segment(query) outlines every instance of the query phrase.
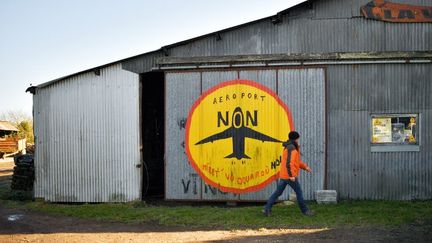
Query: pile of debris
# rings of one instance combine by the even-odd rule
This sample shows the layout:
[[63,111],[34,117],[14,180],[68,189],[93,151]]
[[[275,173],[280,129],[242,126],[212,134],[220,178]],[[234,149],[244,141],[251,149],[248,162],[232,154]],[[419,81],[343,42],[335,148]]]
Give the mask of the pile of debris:
[[27,191],[32,191],[34,182],[35,176],[34,162],[33,155],[29,154],[24,154],[26,155],[21,155],[14,157],[15,165],[12,178],[11,188],[12,190]]

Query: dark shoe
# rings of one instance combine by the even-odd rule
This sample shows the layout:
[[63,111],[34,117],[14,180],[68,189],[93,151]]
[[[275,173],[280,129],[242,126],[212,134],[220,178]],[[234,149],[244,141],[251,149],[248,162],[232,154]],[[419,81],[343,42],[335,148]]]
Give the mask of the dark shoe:
[[310,210],[307,211],[302,215],[307,216],[315,216],[316,215],[314,211]]
[[262,212],[265,217],[267,217],[271,216],[271,211],[268,211],[264,209],[263,208]]

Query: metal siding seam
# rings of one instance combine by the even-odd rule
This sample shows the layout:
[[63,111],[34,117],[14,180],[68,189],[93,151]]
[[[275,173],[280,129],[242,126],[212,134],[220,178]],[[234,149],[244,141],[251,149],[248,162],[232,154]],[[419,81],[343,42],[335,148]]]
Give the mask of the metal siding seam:
[[[53,201],[54,199],[55,201],[55,195],[58,194],[58,188],[59,184],[57,183],[59,170],[58,172],[58,165],[55,161],[55,154],[50,151],[54,151],[53,140],[54,139],[53,134],[55,132],[53,128],[54,124],[54,121],[53,112],[49,113],[49,118],[50,122],[49,123],[51,127],[49,134],[49,149],[50,153],[49,154],[49,160],[53,168],[54,169],[49,171],[54,175],[50,175],[50,181],[51,187],[55,188],[51,191],[55,194],[51,196]],[[53,94],[51,94],[50,97],[50,110],[52,111],[53,110],[55,102],[53,100]],[[52,87],[49,89],[51,90],[54,88]]]
[[[50,125],[50,119],[48,111],[47,113],[46,111],[45,118],[46,125],[44,133],[46,134],[45,145],[45,151],[44,149],[45,154],[45,158],[47,162],[47,166],[46,171],[47,169],[46,178],[46,184],[47,188],[46,191],[48,199],[48,200],[52,200],[51,195],[53,191],[51,187],[51,170],[50,172],[52,165],[51,167],[50,155],[49,157],[50,145],[49,143],[50,139],[50,134],[48,128]],[[49,108],[46,110],[50,110],[50,106],[49,93],[47,95],[46,106],[44,107]]]
[[[107,153],[107,143],[104,141],[108,141],[108,135],[107,137],[108,132],[106,132],[107,122],[108,119],[100,119],[98,123],[98,135],[99,133],[98,146],[99,150],[104,152],[101,154],[97,154],[95,160],[97,164],[98,169],[96,173],[97,181],[96,185],[98,189],[97,192],[97,201],[104,201],[104,187],[106,186],[103,180],[104,176],[104,171],[100,168],[104,168],[103,163],[106,159],[105,157]],[[106,88],[102,87],[100,94],[100,99],[102,102],[98,102],[99,104],[98,113],[98,117],[103,117],[104,114],[108,114],[108,110],[106,110],[106,102],[103,101],[107,100],[107,95]],[[103,70],[102,73],[105,77],[107,71]],[[103,81],[106,86],[107,81],[104,77]]]
[[[45,190],[41,189],[44,198],[46,198],[47,178],[47,168],[46,147],[47,145],[43,143],[46,141],[46,137],[45,126],[47,122],[46,123],[46,118],[44,113],[45,109],[42,109],[40,105],[39,110],[41,113],[41,119],[42,121],[40,122],[41,128],[40,134],[41,140],[42,141],[40,146],[41,162],[44,163],[42,178],[42,185]],[[48,107],[46,103],[46,97],[43,103],[43,107]],[[43,99],[43,98],[42,94],[41,97],[41,103]],[[44,92],[42,89],[40,93]]]
[[83,163],[83,169],[79,172],[84,175],[82,179],[84,182],[83,192],[82,197],[84,201],[91,201],[89,197],[90,191],[91,190],[89,182],[91,178],[91,170],[90,165],[88,161],[88,148],[86,143],[86,139],[88,134],[87,127],[87,120],[88,110],[92,105],[91,101],[86,93],[88,90],[87,84],[91,81],[91,77],[87,77],[91,74],[87,74],[84,78],[80,80],[80,88],[79,86],[81,96],[80,103],[82,112],[80,112],[80,146],[81,150],[80,154],[81,156],[81,160]]
[[[92,105],[92,109],[89,115],[93,119],[87,119],[89,130],[90,135],[88,137],[87,146],[92,146],[97,143],[97,136],[96,127],[99,125],[100,121],[98,118],[100,117],[97,108],[99,103],[98,101],[100,96],[95,88],[96,82],[106,75],[103,68],[100,72],[100,76],[94,75],[92,81],[88,85],[89,96],[97,96],[97,98]],[[94,151],[87,155],[87,157],[91,165],[92,173],[92,177],[90,181],[91,185],[91,195],[92,201],[97,201],[97,192],[99,187],[97,187],[97,172],[100,168],[97,163],[96,153]]]
[[[125,155],[123,153],[124,145],[122,139],[121,131],[120,127],[122,127],[121,118],[124,114],[121,113],[128,108],[123,106],[124,110],[118,108],[118,101],[122,101],[122,92],[124,91],[123,89],[115,93],[115,100],[117,101],[115,104],[115,112],[120,115],[114,117],[115,118],[111,128],[115,130],[115,136],[117,139],[116,141],[112,140],[110,144],[112,151],[117,147],[121,148],[117,152],[113,154],[113,160],[111,160],[109,166],[115,170],[111,170],[111,178],[114,179],[112,184],[110,184],[111,188],[108,197],[113,201],[117,201],[120,199],[116,196],[118,195],[118,190],[120,186],[119,182],[119,178],[121,178],[122,174],[122,164],[120,163],[119,156]],[[114,87],[118,85],[118,80],[116,75],[109,73],[114,76],[111,80],[112,84]],[[115,196],[113,199],[113,195]]]
[[67,106],[64,112],[64,119],[68,121],[68,129],[69,133],[66,137],[64,143],[64,148],[62,156],[66,157],[68,160],[68,168],[71,174],[69,187],[73,187],[70,190],[73,195],[78,195],[78,186],[73,182],[77,181],[78,174],[74,168],[78,166],[75,161],[79,161],[75,158],[79,155],[76,151],[77,142],[76,144],[75,137],[77,136],[77,132],[75,127],[77,123],[76,122],[76,116],[77,108],[76,110],[77,102],[76,103],[78,91],[74,88],[74,84],[75,80],[70,82],[65,82],[65,87],[63,88],[68,91],[64,91],[67,98]]
[[[100,121],[97,110],[97,106],[99,99],[100,94],[97,93],[97,90],[94,89],[93,84],[99,81],[106,76],[105,68],[99,71],[101,76],[93,75],[92,81],[87,84],[89,86],[88,91],[89,91],[88,96],[98,97],[92,103],[91,109],[89,116],[93,119],[86,119],[88,124],[88,131],[89,135],[87,141],[87,146],[89,147],[95,145],[93,144],[98,144],[95,138],[97,133],[95,132],[96,128],[96,125],[99,125]],[[97,172],[101,168],[97,166],[96,159],[95,154],[96,156],[96,151],[89,151],[89,154],[86,155],[92,174],[91,172],[90,188],[91,188],[89,197],[91,198],[91,201],[97,201],[97,194],[98,188],[96,183],[97,177]]]
[[44,161],[46,161],[44,158],[43,143],[42,143],[44,140],[43,136],[42,127],[45,122],[43,118],[43,113],[42,115],[43,110],[41,109],[43,100],[42,99],[43,97],[41,93],[43,92],[42,90],[38,90],[34,99],[37,101],[37,105],[34,108],[34,114],[36,114],[37,120],[36,118],[34,122],[36,129],[37,133],[34,135],[38,136],[36,137],[37,141],[36,148],[36,156],[37,160],[35,162],[36,167],[40,169],[38,175],[40,176],[36,179],[38,182],[38,196],[42,198],[45,198],[45,193],[44,193],[42,188],[45,188],[45,182]]
[[[110,146],[112,151],[115,151],[115,147],[120,148],[113,155],[109,161],[110,162],[107,167],[111,168],[110,173],[110,177],[104,178],[106,179],[111,178],[112,183],[108,183],[110,186],[109,191],[107,196],[108,200],[115,202],[119,200],[117,197],[118,193],[119,183],[119,178],[122,174],[121,168],[122,164],[118,160],[118,156],[123,155],[124,148],[122,143],[120,131],[121,131],[120,127],[122,114],[122,110],[118,108],[119,101],[123,101],[121,96],[123,91],[122,88],[119,92],[115,92],[113,97],[116,102],[115,102],[113,106],[115,114],[120,114],[114,116],[113,122],[111,127],[114,131],[114,137],[117,139],[110,140]],[[109,71],[110,81],[113,89],[118,85],[118,81],[116,75],[111,73],[110,70],[106,70]],[[126,109],[126,107],[123,108]]]
[[[35,148],[35,155],[34,159],[35,169],[35,178],[36,178],[34,182],[34,192],[33,196],[36,198],[40,198],[40,168],[38,154],[36,146]],[[36,112],[33,112],[33,124],[35,140],[35,145],[37,145],[39,136],[38,133],[38,129],[39,129],[36,125],[35,121],[36,121],[40,120]],[[33,111],[37,109],[34,107],[38,107],[38,98],[37,93],[32,97],[33,105]]]
[[[46,163],[46,187],[45,192],[47,196],[48,200],[52,200],[51,195],[52,191],[51,184],[51,170],[51,163],[49,153],[50,150],[49,146],[50,146],[49,142],[50,138],[49,139],[50,134],[48,128],[50,124],[50,120],[48,111],[44,114],[45,124],[45,130],[44,128],[45,138],[44,155]],[[46,91],[47,95],[46,100],[46,106],[44,107],[49,108],[46,110],[49,110],[50,102],[50,95],[48,91]]]
[[82,112],[82,125],[83,123],[82,132],[82,158],[84,162],[85,168],[84,170],[86,174],[85,179],[85,188],[84,201],[92,201],[92,191],[93,187],[92,183],[93,175],[93,170],[94,170],[93,166],[90,162],[89,155],[94,151],[90,151],[91,149],[88,139],[89,141],[91,134],[89,130],[90,124],[89,120],[91,120],[92,116],[92,109],[94,105],[94,101],[93,100],[94,96],[90,96],[90,88],[93,81],[97,79],[94,73],[89,73],[87,79],[82,85],[82,93],[85,98],[83,101],[83,108],[84,112]]
[[[129,194],[129,190],[132,190],[132,188],[125,186],[129,184],[128,181],[122,179],[126,179],[126,172],[130,173],[130,177],[133,177],[133,175],[129,169],[128,165],[131,160],[131,154],[125,152],[129,152],[130,144],[128,143],[132,137],[129,133],[129,130],[131,127],[129,123],[132,119],[131,115],[127,121],[119,117],[118,125],[124,124],[126,130],[122,133],[120,128],[119,130],[119,134],[122,147],[122,156],[117,157],[120,171],[121,171],[118,181],[118,185],[116,187],[116,193],[123,196],[119,197],[118,201],[126,201]],[[123,105],[123,111],[126,110],[128,114],[132,114],[131,112],[131,108],[129,105],[128,99],[133,97],[128,97],[124,94],[128,93],[129,89],[126,77],[120,78],[117,72],[116,75],[116,81],[117,85],[123,87],[122,92],[118,94],[120,94],[120,99],[125,102]],[[125,137],[129,137],[128,141]],[[123,161],[122,158],[126,158]]]
[[[116,142],[117,142],[119,149],[117,153],[113,153],[112,159],[108,161],[110,162],[107,167],[111,168],[110,173],[110,177],[104,179],[111,178],[112,183],[109,183],[110,186],[109,191],[107,196],[109,201],[117,201],[117,198],[113,198],[113,194],[116,195],[118,194],[117,188],[119,187],[118,182],[118,177],[121,176],[121,164],[117,162],[117,156],[122,155],[123,144],[121,140],[120,129],[117,127],[120,122],[121,112],[117,106],[119,101],[121,101],[121,89],[119,92],[115,92],[113,97],[116,102],[115,102],[113,107],[115,114],[120,114],[114,116],[113,122],[111,128],[114,132],[114,137],[118,139],[118,141],[110,140],[110,146],[112,151],[115,151],[115,147],[117,147]],[[117,84],[117,79],[111,77],[110,82],[111,80],[111,85],[115,87]]]
[[[119,115],[114,115],[111,124],[110,129],[113,129],[113,135],[117,140],[115,141],[111,139],[109,140],[110,150],[112,151],[112,155],[106,168],[111,168],[109,172],[109,176],[104,178],[105,180],[109,178],[111,183],[108,182],[107,185],[109,185],[107,196],[107,200],[114,201],[118,200],[111,195],[117,195],[117,188],[118,178],[121,174],[120,164],[115,162],[117,162],[117,157],[121,152],[123,148],[121,143],[121,139],[118,127],[116,130],[116,126],[119,122],[121,116],[120,111],[117,106],[119,101],[121,100],[121,91],[113,93],[113,100],[116,101],[113,105],[112,108],[114,112],[113,113]],[[117,84],[115,78],[109,77],[111,88],[115,88]],[[118,144],[118,151],[115,151],[116,143]],[[110,70],[106,70],[110,73],[106,75],[111,75]]]
[[[115,133],[116,141],[112,140],[110,144],[112,149],[118,146],[119,150],[114,155],[110,165],[111,168],[114,168],[114,170],[111,170],[111,178],[115,179],[111,185],[110,192],[108,196],[113,201],[119,201],[118,194],[119,196],[119,188],[120,186],[119,179],[122,175],[122,166],[123,164],[119,161],[118,157],[123,155],[124,147],[124,143],[122,139],[121,131],[120,127],[123,125],[121,121],[121,117],[123,116],[122,111],[126,111],[127,107],[123,107],[123,110],[118,107],[119,101],[124,101],[122,98],[122,93],[124,92],[124,88],[115,93],[115,100],[117,101],[115,104],[115,112],[120,115],[116,116],[114,122],[112,129],[115,129]],[[110,72],[110,77],[111,75],[115,76],[111,78],[113,86],[118,86],[118,78],[116,74]],[[113,199],[113,195],[115,196]]]
[[[59,135],[61,134],[62,124],[61,116],[62,115],[58,116],[59,115],[55,116],[56,121],[56,125],[54,130],[55,138],[53,139],[54,143],[54,147],[56,152],[55,155],[55,159],[57,163],[61,165],[64,163],[63,159],[60,159],[60,146]],[[55,99],[60,101],[55,103],[55,107],[54,111],[57,115],[59,113],[61,114],[60,108],[62,107],[62,102],[64,101],[60,99],[60,91],[58,88],[59,86],[63,85],[59,83],[53,87],[57,88],[56,89],[55,95]],[[60,191],[62,195],[65,189],[65,183],[61,183],[59,179],[57,182],[58,183],[59,191]],[[63,170],[60,177],[62,178],[66,178],[66,174],[64,170]]]
[[[52,200],[51,197],[50,199],[52,190],[50,187],[51,187],[51,177],[50,179],[51,174],[50,170],[51,168],[50,164],[51,166],[50,158],[48,153],[50,144],[49,143],[49,137],[50,135],[48,130],[49,124],[50,126],[49,114],[47,111],[45,115],[44,113],[45,123],[46,124],[44,134],[45,132],[45,138],[44,155],[46,162],[46,192],[48,199],[48,200]],[[49,92],[47,95],[46,102],[46,106],[44,107],[49,108],[46,110],[49,110],[50,103],[49,96]]]
[[[61,156],[61,151],[64,151],[65,147],[61,137],[60,136],[60,135],[68,137],[67,136],[67,130],[68,130],[65,125],[67,125],[66,122],[64,108],[65,110],[65,100],[66,96],[64,95],[63,95],[62,91],[66,85],[66,84],[59,83],[59,87],[56,88],[58,93],[58,96],[62,98],[58,98],[56,99],[61,100],[55,105],[57,105],[57,109],[56,113],[58,114],[57,117],[59,125],[56,137],[57,137],[57,156],[56,154],[57,159],[55,159],[62,162],[59,162],[65,164],[65,166],[69,166],[69,163],[67,163],[67,157],[65,157]],[[67,170],[63,172],[65,174],[62,176],[67,181],[62,183],[62,191],[66,191],[66,195],[70,193],[70,189],[68,186],[68,181],[70,177],[70,173],[68,175]]]
[[[82,190],[82,185],[83,181],[81,179],[80,167],[82,162],[81,157],[79,138],[80,128],[79,123],[80,125],[80,119],[78,115],[80,109],[79,104],[80,98],[80,94],[79,90],[76,86],[78,85],[78,80],[71,80],[71,89],[75,91],[74,100],[74,107],[73,105],[74,112],[70,115],[72,115],[71,119],[75,122],[73,124],[74,130],[74,134],[70,139],[73,139],[72,144],[73,151],[69,149],[65,151],[69,156],[73,156],[74,160],[72,163],[73,168],[72,170],[75,174],[75,179],[74,184],[76,192],[77,197],[79,197]],[[69,140],[69,144],[71,141]]]
[[35,138],[35,142],[36,146],[35,151],[36,158],[35,163],[36,176],[35,185],[36,190],[35,191],[35,197],[43,198],[44,196],[42,192],[43,185],[44,181],[43,171],[43,158],[42,146],[41,142],[42,136],[41,127],[43,123],[41,112],[41,102],[42,97],[40,93],[42,91],[38,91],[33,97],[34,105],[33,110],[34,116]]

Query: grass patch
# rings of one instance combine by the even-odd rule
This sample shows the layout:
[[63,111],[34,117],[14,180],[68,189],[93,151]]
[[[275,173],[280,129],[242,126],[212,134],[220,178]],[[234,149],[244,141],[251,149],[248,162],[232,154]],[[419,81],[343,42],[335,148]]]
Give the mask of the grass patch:
[[11,200],[11,191],[0,182],[0,202],[3,206],[15,208],[24,208],[55,215],[61,215],[87,219],[133,223],[155,223],[166,226],[185,226],[195,228],[214,228],[229,229],[250,228],[255,229],[264,228],[282,228],[293,227],[297,228],[359,226],[385,226],[396,227],[409,224],[423,224],[432,222],[432,201],[342,201],[335,205],[319,205],[315,203],[308,203],[309,207],[318,214],[314,217],[303,217],[296,205],[274,205],[272,217],[266,218],[261,215],[262,204],[233,207],[216,206],[204,203],[198,206],[188,206],[180,203],[174,206],[147,204],[143,202],[139,202],[112,204],[61,204],[41,202]]
[[431,201],[415,202],[365,201],[343,201],[336,205],[318,205],[314,203],[309,203],[310,208],[317,212],[316,217],[305,217],[301,215],[297,206],[276,205],[273,209],[272,217],[266,218],[261,215],[262,206],[242,206],[236,207],[206,206],[161,206],[149,205],[137,207],[133,203],[115,204],[87,204],[77,205],[36,202],[11,203],[9,206],[26,208],[55,215],[63,215],[87,219],[133,223],[152,223],[156,222],[161,225],[170,226],[210,227],[234,229],[239,228],[260,228],[264,227],[273,228],[296,227],[329,227],[352,226],[399,226],[413,223],[430,222],[432,218],[432,205]]

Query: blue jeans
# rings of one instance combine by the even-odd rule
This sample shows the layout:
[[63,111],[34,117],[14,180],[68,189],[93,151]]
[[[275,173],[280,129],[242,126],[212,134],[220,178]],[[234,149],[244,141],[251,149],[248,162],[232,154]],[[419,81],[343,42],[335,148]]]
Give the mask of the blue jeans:
[[303,198],[302,190],[297,178],[296,177],[295,181],[292,181],[288,179],[279,179],[278,183],[277,184],[277,188],[275,192],[271,195],[267,202],[265,206],[265,210],[266,212],[270,212],[273,205],[281,194],[282,194],[285,189],[286,185],[288,185],[295,191],[298,203],[300,209],[303,214],[307,212],[308,210]]

